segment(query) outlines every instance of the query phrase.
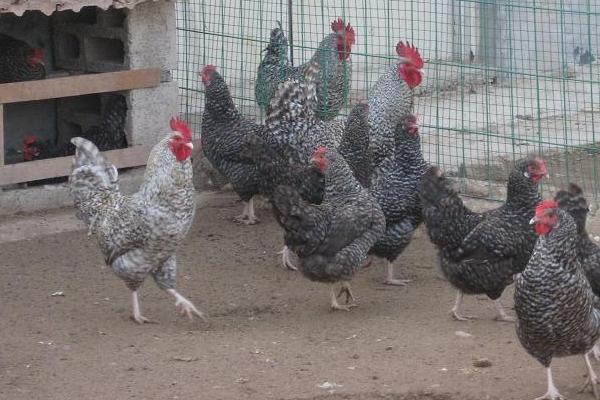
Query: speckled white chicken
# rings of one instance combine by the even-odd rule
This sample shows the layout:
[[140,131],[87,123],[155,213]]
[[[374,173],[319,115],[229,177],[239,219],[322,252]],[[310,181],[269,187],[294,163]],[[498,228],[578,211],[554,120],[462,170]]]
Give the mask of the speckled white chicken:
[[181,120],[172,119],[170,124],[171,132],[152,149],[149,157],[143,182],[138,192],[130,196],[121,194],[118,187],[118,174],[116,169],[99,151],[93,143],[80,137],[72,138],[76,149],[70,181],[70,191],[79,216],[89,227],[89,233],[95,235],[106,262],[132,292],[133,320],[141,324],[150,321],[141,314],[138,296],[138,291],[147,276],[151,274],[157,285],[173,297],[177,308],[191,319],[195,315],[204,318],[203,313],[175,289],[177,264],[175,253],[187,234],[194,217],[195,205],[193,192],[191,156],[193,146],[191,131]]

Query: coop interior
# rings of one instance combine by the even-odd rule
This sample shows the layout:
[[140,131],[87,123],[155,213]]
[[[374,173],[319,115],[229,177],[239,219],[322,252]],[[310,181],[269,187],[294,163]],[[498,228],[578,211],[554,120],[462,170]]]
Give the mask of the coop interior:
[[[48,16],[39,11],[27,11],[21,16],[10,14],[0,14],[0,33],[27,43],[30,47],[42,49],[46,73],[45,80],[57,78],[127,70],[126,21],[128,11],[119,9],[102,10],[96,7],[84,7],[78,13],[70,10],[56,12]],[[126,107],[126,91],[91,93],[78,96],[54,98],[32,101],[7,102],[3,106],[4,155],[4,165],[60,156],[65,156],[75,151],[68,144],[73,136],[84,136],[94,141],[94,135],[107,134],[99,129],[110,116],[111,105],[116,103]],[[26,138],[36,137],[38,145],[36,154],[30,154],[24,150]],[[15,56],[11,51],[0,55],[0,63],[11,63],[10,57]],[[125,119],[121,119],[114,128],[125,136]],[[114,149],[126,147],[128,143],[115,137]],[[35,87],[18,87],[21,94],[30,90],[35,98]],[[0,92],[11,84],[0,84]],[[110,131],[110,135],[119,136],[118,132]],[[63,85],[71,86],[71,81],[65,81]],[[120,110],[127,115],[127,110]]]

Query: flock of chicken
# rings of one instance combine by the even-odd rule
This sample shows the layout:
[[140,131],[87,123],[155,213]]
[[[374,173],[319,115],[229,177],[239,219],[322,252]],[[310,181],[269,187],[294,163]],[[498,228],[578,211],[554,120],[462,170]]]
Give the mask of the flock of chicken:
[[[508,180],[506,203],[497,209],[478,214],[467,208],[438,168],[427,164],[422,155],[417,121],[413,113],[413,89],[421,83],[424,63],[416,47],[400,42],[395,46],[399,61],[373,84],[368,101],[357,104],[345,120],[335,118],[347,101],[351,74],[351,50],[355,40],[354,28],[337,19],[309,62],[294,68],[287,60],[287,38],[280,27],[273,29],[256,77],[256,100],[267,116],[262,125],[238,113],[227,85],[214,66],[207,65],[200,73],[205,89],[205,107],[202,123],[201,148],[212,165],[230,181],[235,191],[244,202],[244,211],[236,220],[250,225],[257,222],[252,198],[260,194],[269,200],[277,221],[284,230],[283,265],[298,270],[310,280],[331,284],[331,309],[348,310],[355,305],[350,283],[356,272],[370,263],[372,255],[388,260],[385,284],[405,285],[408,281],[394,277],[393,263],[410,242],[413,233],[422,222],[438,251],[442,273],[459,292],[451,314],[457,321],[471,318],[461,314],[462,294],[484,294],[496,302],[499,320],[511,321],[498,300],[506,287],[515,281],[515,303],[518,336],[523,347],[547,369],[548,392],[539,399],[562,399],[552,380],[550,364],[553,357],[583,354],[587,367],[587,383],[598,400],[597,379],[588,357],[600,335],[600,248],[588,238],[585,228],[588,206],[580,188],[573,184],[550,200],[542,200],[537,185],[548,174],[543,160],[535,154],[517,162]],[[192,135],[185,122],[172,118],[168,135],[152,149],[140,191],[128,197],[119,192],[117,170],[91,141],[78,137],[71,140],[76,149],[69,185],[79,216],[97,239],[106,261],[132,292],[133,319],[140,324],[148,321],[141,312],[137,292],[148,275],[176,300],[176,307],[184,314],[204,318],[204,314],[176,290],[176,252],[189,230],[195,211],[191,161]],[[27,58],[33,65],[40,55],[32,51]],[[295,266],[290,257],[291,251],[299,258]],[[342,286],[338,294],[333,288],[338,282]],[[337,302],[345,294],[345,304]]]

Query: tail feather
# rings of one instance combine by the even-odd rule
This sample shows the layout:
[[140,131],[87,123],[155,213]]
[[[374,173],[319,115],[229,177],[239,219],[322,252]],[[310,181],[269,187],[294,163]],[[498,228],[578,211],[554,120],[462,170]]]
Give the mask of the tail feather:
[[480,214],[475,213],[466,207],[459,196],[451,187],[439,168],[431,166],[421,178],[419,185],[419,195],[422,203],[423,217],[430,239],[438,247],[449,249],[455,249],[459,247],[465,237],[482,219]]
[[91,188],[104,188],[111,189],[116,188],[118,180],[118,172],[115,166],[106,159],[100,152],[94,143],[86,139],[79,137],[73,137],[70,142],[77,148],[72,162],[72,173],[70,179],[71,187],[85,186]]
[[286,232],[285,237],[286,244],[297,254],[301,257],[313,253],[320,241],[320,237],[315,231],[319,216],[316,208],[302,199],[301,195],[293,187],[281,185],[274,190],[272,201],[273,208],[276,219]]
[[565,210],[573,217],[577,224],[579,232],[584,232],[587,215],[589,211],[588,203],[585,197],[584,197],[582,189],[577,185],[570,182],[568,190],[561,190],[556,193],[554,198],[557,202],[560,208]]
[[305,71],[304,83],[297,79],[290,79],[283,82],[279,85],[278,89],[270,103],[269,113],[266,119],[266,124],[271,130],[276,129],[280,126],[300,119],[308,119],[313,118],[317,101],[317,84],[319,69],[318,63],[312,62]]

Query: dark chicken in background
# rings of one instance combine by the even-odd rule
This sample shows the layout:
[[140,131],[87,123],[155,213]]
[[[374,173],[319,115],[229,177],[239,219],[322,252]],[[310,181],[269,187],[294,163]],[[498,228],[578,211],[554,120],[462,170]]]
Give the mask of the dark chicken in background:
[[[80,136],[92,142],[97,146],[100,151],[105,151],[128,147],[127,137],[125,130],[125,123],[127,115],[127,106],[125,98],[119,95],[111,95],[107,101],[105,110],[103,114],[100,126],[92,126]],[[27,135],[23,141],[23,157],[24,161],[31,161],[73,155],[75,152],[75,146],[69,142],[68,143],[56,144],[49,140],[43,141],[35,135]]]
[[34,48],[25,42],[7,35],[0,33],[0,84],[6,83],[45,79],[46,71],[44,61],[44,53],[42,48]]

